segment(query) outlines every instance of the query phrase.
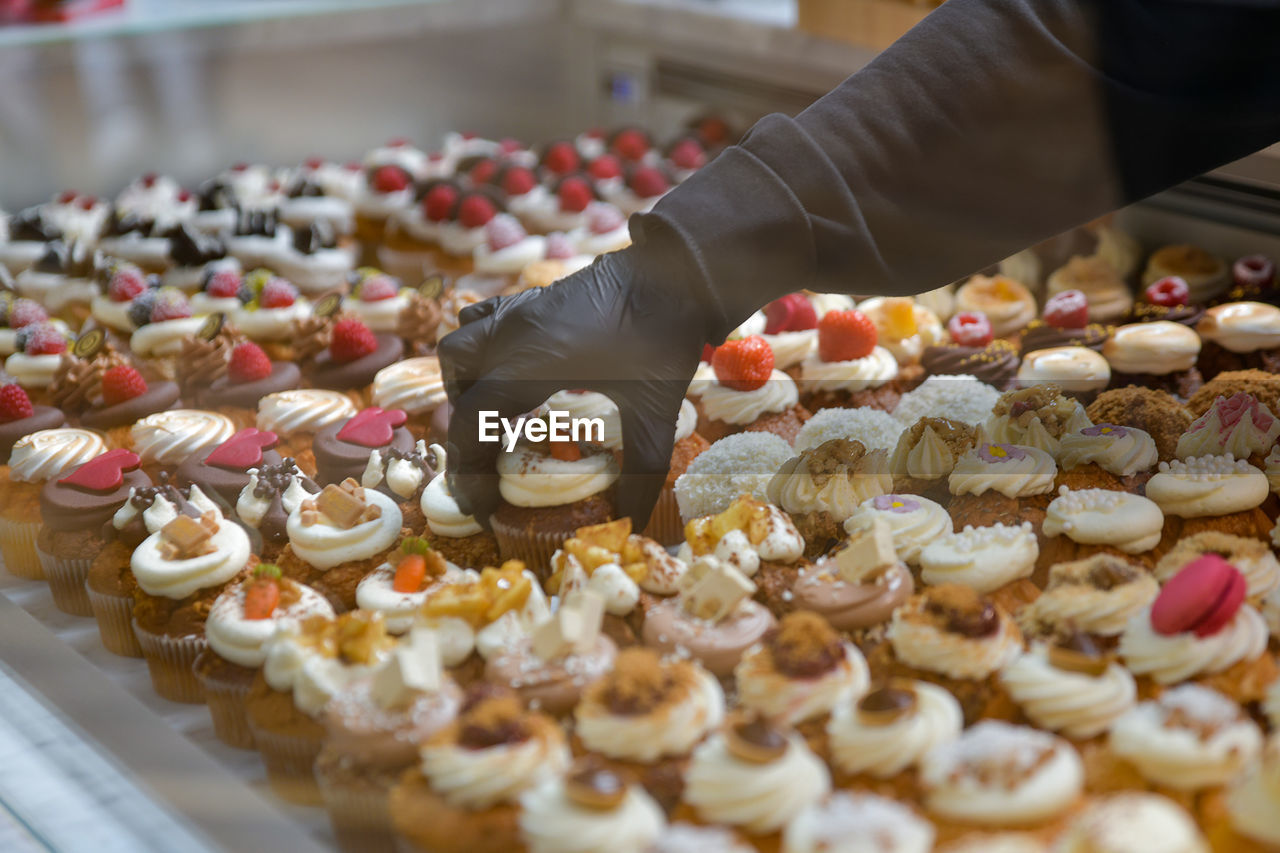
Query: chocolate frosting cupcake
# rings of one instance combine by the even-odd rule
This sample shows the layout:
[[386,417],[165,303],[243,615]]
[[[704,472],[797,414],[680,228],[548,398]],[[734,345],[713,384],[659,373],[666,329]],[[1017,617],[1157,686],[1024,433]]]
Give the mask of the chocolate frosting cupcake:
[[6,464],[13,446],[19,439],[36,431],[61,427],[66,423],[65,417],[59,409],[49,406],[35,405],[30,416],[0,423],[0,459]]
[[249,469],[281,464],[281,456],[272,448],[278,443],[275,433],[248,428],[238,432],[225,442],[189,457],[181,463],[177,471],[178,481],[198,486],[205,494],[233,509],[240,493],[250,480]]
[[1015,379],[1019,363],[1018,351],[1007,341],[998,339],[984,347],[968,347],[954,344],[927,347],[922,356],[922,363],[927,373],[934,375],[971,375],[1000,390],[1006,390]]
[[1058,328],[1047,323],[1042,319],[1037,319],[1028,324],[1021,337],[1020,346],[1022,354],[1064,346],[1079,345],[1100,352],[1106,340],[1111,335],[1111,328],[1100,323],[1091,323],[1082,328]]
[[1205,314],[1205,307],[1197,305],[1164,306],[1140,301],[1134,303],[1128,322],[1147,322],[1166,321],[1175,322],[1193,328]]
[[367,466],[372,450],[392,449],[408,454],[415,448],[414,436],[403,426],[407,418],[402,410],[387,410],[371,407],[360,412],[348,420],[332,424],[321,429],[315,436],[312,447],[315,454],[318,480],[326,484],[338,484],[348,477],[360,481]]
[[349,362],[339,363],[332,360],[330,351],[326,349],[317,354],[310,370],[311,379],[316,387],[340,391],[361,388],[370,384],[379,370],[400,360],[404,352],[403,340],[395,334],[380,333],[374,335],[378,346],[373,352]]
[[298,388],[301,383],[301,370],[294,362],[272,362],[272,372],[262,379],[237,383],[228,375],[224,375],[214,380],[200,396],[201,404],[210,407],[225,406],[256,409],[261,398],[273,393]]
[[80,420],[83,426],[103,430],[130,425],[145,416],[173,408],[179,402],[180,392],[176,383],[167,381],[150,383],[145,392],[128,400],[109,406],[99,404],[82,414]]
[[138,457],[130,451],[117,448],[79,466],[66,477],[47,481],[41,489],[40,500],[41,515],[45,527],[53,531],[66,532],[98,529],[109,522],[117,510],[129,499],[131,490],[148,488],[152,483],[151,479],[138,468]]

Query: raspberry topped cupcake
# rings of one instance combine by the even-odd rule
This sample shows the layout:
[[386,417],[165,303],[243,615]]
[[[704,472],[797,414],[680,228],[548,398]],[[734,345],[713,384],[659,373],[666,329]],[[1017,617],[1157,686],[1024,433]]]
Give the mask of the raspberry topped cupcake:
[[28,325],[19,330],[16,337],[16,351],[4,360],[4,371],[14,379],[24,390],[42,400],[46,398],[62,360],[62,354],[66,352],[68,342],[65,331],[50,322],[40,322]]
[[984,315],[978,312],[961,312],[948,320],[948,329],[951,339],[950,343],[939,343],[925,349],[922,355],[921,364],[928,375],[971,376],[994,388],[1003,391],[1011,385],[1018,371],[1018,355],[1016,347],[1006,339],[995,339],[990,323]]
[[716,349],[711,361],[714,380],[699,384],[690,390],[699,414],[697,431],[709,441],[714,441],[736,432],[760,431],[773,433],[791,442],[808,416],[808,411],[800,405],[796,384],[790,377],[774,368],[772,349],[759,336],[727,341]]
[[1054,294],[1045,304],[1041,319],[1031,321],[1023,330],[1020,341],[1020,348],[1023,355],[1035,351],[1064,346],[1078,345],[1100,352],[1104,343],[1110,332],[1110,328],[1095,321],[1091,322],[1090,306],[1084,293],[1078,290],[1067,290]]
[[591,176],[584,174],[566,174],[553,183],[551,191],[540,197],[520,214],[522,219],[531,228],[541,233],[562,232],[567,234],[583,227],[586,221],[586,210],[598,201],[598,196],[592,184]]
[[129,346],[135,357],[161,375],[170,378],[174,375],[174,362],[181,352],[183,341],[198,331],[205,322],[203,318],[195,317],[189,301],[181,291],[169,287],[141,293],[131,304],[129,314],[136,328],[130,337]]
[[1205,313],[1203,306],[1190,304],[1190,291],[1185,280],[1177,276],[1169,276],[1158,280],[1147,286],[1132,308],[1129,321],[1135,323],[1165,321],[1174,322],[1194,328]]
[[895,382],[899,372],[898,362],[888,350],[877,345],[878,333],[869,316],[855,310],[828,312],[818,323],[818,348],[801,363],[799,383],[804,392],[804,405],[812,411],[829,407],[848,407],[869,406],[891,412],[896,405],[899,395]]
[[87,401],[88,408],[80,412],[78,421],[85,426],[104,432],[112,446],[125,446],[132,443],[131,428],[134,423],[144,417],[174,408],[179,402],[180,391],[176,383],[165,381],[147,382],[134,366],[123,363],[106,367],[97,379],[97,389]]
[[0,460],[7,462],[10,452],[17,441],[23,437],[39,430],[56,428],[65,425],[66,419],[61,409],[51,406],[39,406],[33,405],[27,392],[15,383],[0,384]]
[[545,238],[537,235],[529,235],[514,216],[504,213],[495,216],[485,224],[485,240],[473,249],[474,270],[476,275],[501,278],[505,284],[513,283],[515,279],[527,265],[543,258],[545,253]]
[[239,425],[250,425],[255,422],[258,402],[268,395],[298,388],[301,383],[301,370],[292,361],[273,361],[259,344],[252,341],[245,341],[235,345],[229,350],[225,373],[212,380],[196,398],[201,405],[221,412],[231,418]]
[[578,252],[584,255],[595,256],[622,249],[632,244],[627,219],[621,211],[611,205],[599,202],[588,205],[584,213],[585,217],[583,224],[568,232],[568,237],[574,244]]
[[1141,278],[1144,287],[1162,279],[1174,276],[1181,278],[1189,288],[1189,302],[1195,304],[1206,304],[1215,296],[1226,290],[1231,285],[1231,270],[1225,260],[1194,245],[1167,245],[1150,254]]
[[1098,256],[1074,256],[1062,267],[1048,276],[1046,287],[1050,298],[1066,293],[1075,294],[1085,299],[1089,321],[1103,323],[1116,322],[1128,314],[1133,304],[1133,298],[1124,281],[1113,265],[1105,259]]
[[404,348],[401,338],[393,333],[375,333],[358,318],[340,318],[333,324],[331,340],[328,347],[320,352],[305,370],[316,387],[343,391],[363,390],[371,385],[378,372],[401,358]]

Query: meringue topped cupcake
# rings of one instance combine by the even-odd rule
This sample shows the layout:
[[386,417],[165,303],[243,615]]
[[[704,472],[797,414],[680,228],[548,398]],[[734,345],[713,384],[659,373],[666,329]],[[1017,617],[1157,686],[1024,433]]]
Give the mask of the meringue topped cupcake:
[[1010,337],[1036,317],[1036,301],[1024,285],[1007,276],[999,275],[993,277],[975,275],[957,289],[955,296],[955,307],[957,312],[981,312],[989,320],[994,335],[998,338]]
[[1112,551],[1134,556],[1141,563],[1150,565],[1153,560],[1150,552],[1160,543],[1164,527],[1164,515],[1155,502],[1140,495],[1104,489],[1087,489],[1073,490],[1063,485],[1047,508],[1042,530],[1047,541],[1040,562],[1042,569],[1056,563],[1085,558],[1100,551]]
[[1209,308],[1194,328],[1204,342],[1198,365],[1203,375],[1213,376],[1222,371],[1256,368],[1274,372],[1280,368],[1280,308],[1262,302],[1232,302]]
[[1085,402],[1091,401],[1097,393],[1108,387],[1111,379],[1111,366],[1100,353],[1080,346],[1065,346],[1027,352],[1017,370],[1017,385],[1024,388],[1045,384],[1054,384],[1070,395]]
[[171,409],[150,414],[136,421],[130,429],[130,441],[141,459],[144,470],[174,470],[190,456],[218,445],[231,438],[236,432],[234,423],[225,416],[210,411],[190,409]]
[[1184,399],[1194,393],[1203,381],[1196,364],[1202,347],[1200,336],[1186,326],[1168,321],[1158,321],[1119,326],[1104,346],[1103,354],[1112,368],[1112,388],[1120,388],[1131,384],[1164,391]]
[[564,777],[546,781],[521,795],[520,826],[529,853],[559,853],[566,850],[643,850],[660,836],[666,822],[661,808],[640,786],[631,784],[628,778],[599,767],[589,759],[579,761]]
[[337,391],[310,388],[277,392],[262,398],[258,405],[257,426],[260,430],[273,432],[280,438],[280,454],[294,457],[304,471],[315,473],[315,457],[312,447],[312,438],[324,427],[347,420],[357,413],[357,407],[348,396]]

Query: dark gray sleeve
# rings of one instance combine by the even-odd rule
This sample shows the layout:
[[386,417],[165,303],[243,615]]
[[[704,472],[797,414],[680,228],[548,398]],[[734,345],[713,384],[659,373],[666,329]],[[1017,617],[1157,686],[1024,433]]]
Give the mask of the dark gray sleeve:
[[767,116],[743,140],[632,223],[641,250],[667,256],[672,280],[701,290],[715,317],[707,338],[715,343],[750,313],[778,295],[802,288],[832,292],[910,294],[941,286],[1055,234],[1280,140],[1280,8],[1277,3],[1158,0],[950,0],[865,68],[795,118]]

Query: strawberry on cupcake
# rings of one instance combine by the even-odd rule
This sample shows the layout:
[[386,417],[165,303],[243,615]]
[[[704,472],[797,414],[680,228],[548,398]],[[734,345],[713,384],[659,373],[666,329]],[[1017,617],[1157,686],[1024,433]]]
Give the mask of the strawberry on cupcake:
[[242,341],[229,350],[225,373],[211,382],[199,395],[199,404],[229,416],[237,426],[249,426],[255,423],[258,403],[264,396],[282,391],[298,388],[301,383],[301,370],[293,361],[273,361],[259,344],[252,341]]
[[799,385],[804,391],[804,405],[814,411],[823,408],[868,406],[892,412],[899,398],[896,381],[899,371],[898,362],[888,350],[878,345],[878,334],[873,320],[859,310],[829,311],[818,323],[818,350],[809,354],[801,364]]
[[715,349],[711,357],[711,369],[715,379],[696,383],[690,392],[698,412],[697,431],[710,442],[733,433],[752,431],[770,432],[792,442],[810,413],[799,404],[797,385],[787,374],[775,369],[773,351],[762,337],[755,335],[740,339],[727,341]]
[[459,198],[453,219],[442,227],[440,235],[440,243],[446,255],[454,259],[471,259],[477,248],[488,241],[488,225],[502,210],[502,206],[489,192],[473,191],[464,194]]
[[407,140],[399,138],[388,141],[384,146],[372,150],[365,155],[363,178],[353,200],[356,238],[365,245],[376,246],[382,242],[388,218],[413,203],[415,181],[427,178],[431,163],[425,153],[409,144]]
[[627,174],[625,184],[612,192],[602,192],[606,200],[618,207],[627,215],[649,211],[672,187],[672,181],[660,167],[651,165],[643,165],[633,169]]
[[579,253],[593,256],[622,249],[632,244],[626,216],[617,207],[601,202],[593,202],[587,206],[584,223],[570,232],[568,236],[574,243]]
[[766,322],[762,336],[773,351],[775,366],[795,378],[799,375],[798,365],[806,359],[817,345],[818,314],[812,302],[803,293],[791,293],[771,302],[763,309]]

